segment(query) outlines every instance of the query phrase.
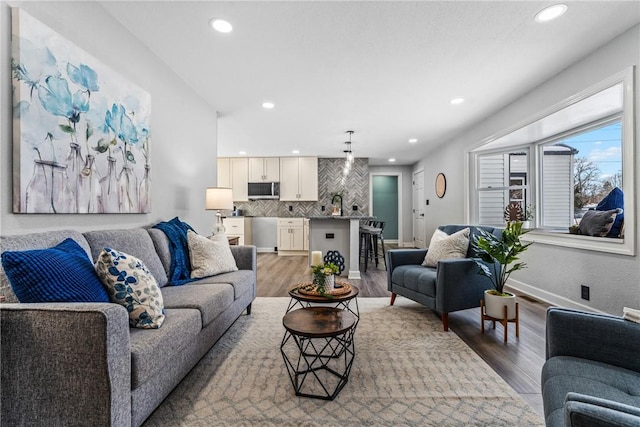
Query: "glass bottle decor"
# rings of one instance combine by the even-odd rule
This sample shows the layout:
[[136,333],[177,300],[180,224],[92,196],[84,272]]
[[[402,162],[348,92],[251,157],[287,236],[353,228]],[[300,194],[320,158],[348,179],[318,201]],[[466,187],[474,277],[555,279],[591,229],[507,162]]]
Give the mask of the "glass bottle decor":
[[138,185],[137,178],[132,167],[128,165],[124,165],[121,171],[118,180],[118,189],[119,211],[121,213],[137,213],[139,208],[138,201]]
[[116,173],[116,160],[114,157],[108,156],[108,166],[107,173],[104,177],[100,179],[101,193],[101,207],[100,212],[105,213],[119,213],[118,185],[118,181]]
[[98,175],[95,164],[95,157],[92,155],[87,155],[85,165],[78,175],[77,180],[77,190],[76,192],[77,208],[78,213],[97,213],[99,210],[99,201],[101,197],[101,188]]
[[61,164],[54,162],[35,159],[34,162],[34,173],[26,189],[26,209],[28,213],[76,213],[76,203],[74,195],[69,185],[69,181],[66,173],[67,165]]
[[69,182],[69,186],[75,197],[77,190],[77,186],[78,176],[82,170],[84,166],[85,162],[82,156],[80,146],[76,143],[71,142],[70,145],[70,150],[66,160],[67,169],[66,172]]
[[151,212],[151,188],[150,165],[145,163],[145,173],[140,185],[139,192],[139,213],[147,213]]

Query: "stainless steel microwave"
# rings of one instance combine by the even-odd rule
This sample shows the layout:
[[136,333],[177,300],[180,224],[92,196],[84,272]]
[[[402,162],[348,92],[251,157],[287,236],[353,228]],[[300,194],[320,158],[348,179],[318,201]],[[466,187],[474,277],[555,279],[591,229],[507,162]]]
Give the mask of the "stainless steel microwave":
[[279,199],[280,196],[279,191],[279,182],[249,182],[248,185],[248,198],[252,200],[265,199]]

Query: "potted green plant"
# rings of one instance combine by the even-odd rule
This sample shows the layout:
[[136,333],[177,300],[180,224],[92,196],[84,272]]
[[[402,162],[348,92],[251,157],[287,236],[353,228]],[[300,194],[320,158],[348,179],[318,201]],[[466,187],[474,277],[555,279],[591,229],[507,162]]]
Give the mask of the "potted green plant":
[[339,273],[339,268],[336,264],[332,263],[325,264],[320,264],[312,266],[313,274],[313,284],[317,286],[317,290],[320,294],[324,294],[333,290],[335,282],[335,274]]
[[485,290],[485,300],[486,314],[495,318],[503,318],[503,311],[505,304],[508,308],[508,320],[515,318],[515,295],[504,291],[504,287],[509,277],[512,272],[526,268],[526,263],[519,262],[519,257],[532,243],[522,244],[520,237],[527,232],[520,221],[509,221],[499,237],[483,230],[479,230],[480,235],[475,240],[474,244],[477,249],[479,259],[474,259],[480,269],[478,273],[489,278],[494,289]]

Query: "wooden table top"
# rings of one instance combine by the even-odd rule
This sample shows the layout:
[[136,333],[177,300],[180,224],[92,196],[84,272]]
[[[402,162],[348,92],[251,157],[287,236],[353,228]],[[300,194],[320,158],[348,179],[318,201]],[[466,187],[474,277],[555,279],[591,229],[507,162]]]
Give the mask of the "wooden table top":
[[288,292],[291,297],[300,301],[308,302],[312,302],[325,303],[346,301],[355,298],[359,293],[359,289],[353,285],[351,285],[351,290],[349,293],[340,295],[334,295],[330,298],[320,295],[309,295],[301,293],[297,290],[299,285],[294,285]]
[[348,311],[331,307],[307,307],[291,311],[283,317],[283,324],[286,329],[294,335],[312,338],[318,338],[331,337],[343,334],[351,329],[356,324],[356,319],[354,315]]

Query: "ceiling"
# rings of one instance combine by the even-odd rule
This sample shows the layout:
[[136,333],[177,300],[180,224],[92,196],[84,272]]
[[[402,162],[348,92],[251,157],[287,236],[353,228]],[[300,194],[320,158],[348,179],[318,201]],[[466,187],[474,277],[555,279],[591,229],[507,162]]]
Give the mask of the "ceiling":
[[[396,164],[412,164],[457,134],[494,113],[640,21],[640,1],[569,1],[567,13],[555,21],[541,24],[533,21],[536,13],[554,1],[405,1],[401,2],[321,1],[234,1],[103,1],[101,5],[218,111],[218,156],[238,156],[241,150],[248,156],[291,156],[294,149],[302,155],[342,157],[348,130],[354,130],[351,147],[356,157],[368,157],[371,164],[387,164],[389,158],[397,159]],[[216,33],[207,24],[213,17],[224,18],[234,26],[231,34]],[[449,101],[455,97],[464,97],[465,103],[453,106]],[[260,105],[268,100],[276,106],[268,111]]]

